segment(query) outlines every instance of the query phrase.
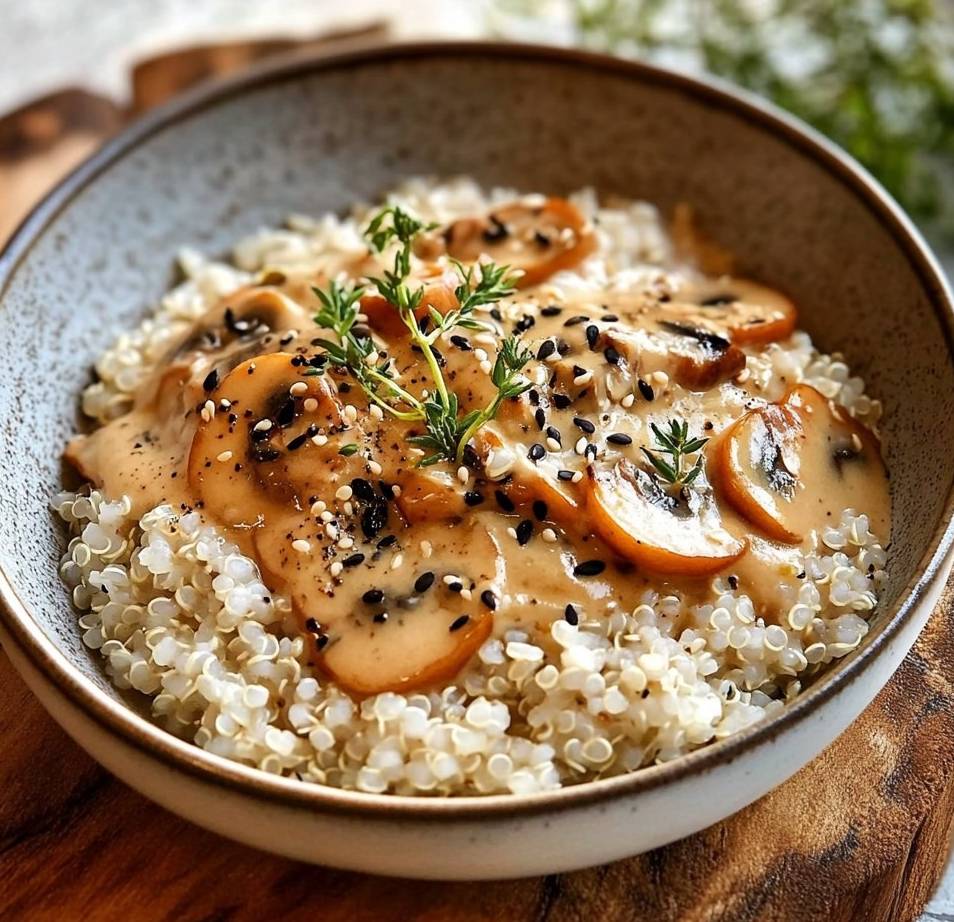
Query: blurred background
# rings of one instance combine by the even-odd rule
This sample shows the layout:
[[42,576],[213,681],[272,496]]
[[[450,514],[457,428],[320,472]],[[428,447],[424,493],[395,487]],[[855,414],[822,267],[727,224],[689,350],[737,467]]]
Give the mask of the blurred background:
[[[369,43],[420,38],[500,38],[578,46],[646,59],[694,73],[709,73],[758,93],[803,118],[851,152],[899,199],[954,270],[954,3],[944,0],[346,0],[92,0],[0,0],[0,244],[51,184],[133,118],[201,81],[236,71],[275,54],[343,49]],[[954,871],[950,870],[923,918],[943,922],[954,920]]]

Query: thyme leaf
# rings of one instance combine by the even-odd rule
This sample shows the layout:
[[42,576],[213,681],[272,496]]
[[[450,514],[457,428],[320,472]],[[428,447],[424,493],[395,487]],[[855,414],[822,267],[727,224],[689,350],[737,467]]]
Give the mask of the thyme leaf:
[[[696,480],[703,468],[704,460],[702,450],[709,438],[689,438],[688,422],[674,418],[669,420],[667,433],[652,422],[651,427],[657,446],[654,450],[642,446],[641,451],[653,467],[657,476],[674,487],[689,486]],[[686,463],[689,457],[697,452],[698,456],[693,464],[687,468]],[[669,455],[669,460],[664,459],[661,455]]]

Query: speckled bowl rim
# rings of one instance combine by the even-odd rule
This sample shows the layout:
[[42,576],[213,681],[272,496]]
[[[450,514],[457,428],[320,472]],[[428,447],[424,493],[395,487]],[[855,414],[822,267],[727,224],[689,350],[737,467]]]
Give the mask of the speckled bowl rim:
[[[494,816],[521,817],[603,803],[645,792],[726,764],[793,727],[848,686],[891,641],[944,573],[944,564],[954,540],[954,484],[946,497],[942,517],[910,580],[891,611],[881,612],[878,625],[852,653],[775,717],[674,760],[625,775],[567,786],[556,791],[526,795],[459,796],[431,798],[353,792],[276,776],[226,760],[171,735],[96,687],[43,632],[4,571],[0,570],[0,620],[19,649],[47,682],[102,728],[169,767],[219,785],[292,808],[308,808],[358,819],[372,815],[384,818],[456,822]],[[28,215],[0,254],[0,308],[9,283],[35,243],[60,212],[97,177],[152,136],[212,106],[267,85],[280,84],[308,74],[427,59],[489,58],[502,63],[538,62],[664,87],[762,126],[826,170],[860,200],[895,240],[928,294],[941,325],[949,358],[954,360],[954,300],[938,262],[913,224],[878,182],[843,151],[803,123],[762,100],[717,80],[693,78],[664,68],[593,53],[536,45],[484,42],[431,42],[370,47],[340,54],[294,55],[186,94],[134,123],[70,173]]]

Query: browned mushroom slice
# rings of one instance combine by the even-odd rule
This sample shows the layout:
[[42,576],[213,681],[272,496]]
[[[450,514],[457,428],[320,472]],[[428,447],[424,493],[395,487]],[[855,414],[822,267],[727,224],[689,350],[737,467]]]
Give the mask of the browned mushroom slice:
[[694,487],[673,495],[654,476],[624,460],[612,468],[588,469],[587,511],[592,528],[618,553],[638,566],[660,573],[700,577],[716,572],[731,564],[745,551],[745,545],[725,529],[717,506],[709,492]]
[[741,515],[775,541],[799,543],[820,522],[838,523],[843,509],[866,509],[874,532],[886,539],[889,522],[887,477],[876,438],[867,429],[809,385],[797,385],[780,402],[750,411],[733,424],[721,437],[713,455],[718,486],[726,499]]
[[189,454],[188,473],[190,485],[207,509],[227,524],[247,523],[249,519],[265,520],[280,510],[295,506],[321,486],[348,476],[348,459],[339,454],[336,441],[318,447],[311,439],[321,431],[342,426],[342,407],[329,376],[310,376],[308,367],[297,364],[297,358],[287,353],[272,353],[242,362],[215,389],[215,400],[227,399],[231,405],[228,410],[219,409],[211,419],[199,422]]
[[[360,310],[367,318],[367,324],[372,330],[389,339],[406,337],[409,331],[404,323],[397,308],[379,294],[367,293],[360,298]],[[444,316],[459,305],[453,286],[444,280],[425,283],[420,305],[414,313],[419,322],[428,316],[431,308]]]
[[[255,546],[268,582],[287,593],[310,634],[318,665],[341,686],[360,695],[425,688],[452,680],[491,632],[494,611],[478,598],[488,590],[498,598],[505,579],[500,551],[490,533],[479,523],[419,525],[396,533],[397,540],[382,551],[375,545],[361,544],[331,557],[314,536],[322,530],[313,519],[299,519],[296,523],[284,522],[256,533]],[[295,551],[291,541],[307,541],[310,552]],[[429,543],[429,557],[423,558],[416,551],[421,541]],[[420,561],[413,570],[407,562],[394,565],[403,556]],[[331,567],[335,561],[348,564],[334,577]]]
[[[533,512],[540,519],[554,522],[569,530],[578,530],[581,526],[581,486],[569,479],[561,479],[561,469],[558,455],[548,454],[534,461],[530,457],[530,445],[518,440],[505,441],[498,431],[499,423],[486,425],[477,435],[474,445],[485,471],[493,478],[496,468],[505,471],[505,479],[498,485],[493,486],[494,493],[499,491],[518,508],[529,510],[538,504]],[[505,463],[501,469],[501,462],[505,455]]]
[[655,371],[663,371],[676,382],[690,390],[704,391],[735,375],[746,367],[745,353],[723,336],[704,327],[666,319],[655,320],[656,333],[612,327],[605,332],[604,337],[624,358],[628,367],[637,370],[640,377],[646,378]]
[[401,490],[395,502],[408,523],[434,522],[460,520],[468,509],[465,497],[465,488],[459,479],[451,472],[438,468],[410,468],[398,478],[397,483]]
[[797,320],[797,311],[792,301],[777,291],[751,281],[726,276],[721,278],[695,282],[685,285],[676,292],[673,302],[663,305],[662,309],[669,319],[689,325],[726,331],[734,344],[762,344],[787,338],[794,330]]
[[218,351],[237,341],[255,342],[268,333],[282,332],[301,327],[308,319],[307,314],[293,301],[273,287],[246,286],[225,297],[200,320],[185,340],[175,348],[172,358],[197,351]]
[[558,271],[575,267],[596,248],[595,235],[576,206],[562,198],[553,197],[544,200],[526,199],[498,206],[485,215],[460,219],[440,231],[425,237],[418,248],[418,254],[430,259],[445,252],[450,256],[463,262],[475,262],[486,255],[500,265],[507,265],[523,273],[516,285],[522,288],[538,284]]

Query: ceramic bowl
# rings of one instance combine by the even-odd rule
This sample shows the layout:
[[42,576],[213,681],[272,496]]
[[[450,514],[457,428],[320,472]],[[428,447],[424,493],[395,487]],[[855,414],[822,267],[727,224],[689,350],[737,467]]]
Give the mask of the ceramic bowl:
[[[764,794],[816,755],[858,715],[899,665],[931,611],[948,572],[954,468],[954,378],[951,299],[936,263],[911,224],[879,186],[845,155],[797,122],[738,92],[644,65],[537,47],[438,44],[386,48],[337,57],[290,61],[199,92],[139,122],[78,169],[38,207],[0,257],[0,335],[5,363],[1,395],[0,588],[4,647],[44,705],[72,736],[109,770],[168,809],[229,837],[296,858],[379,873],[434,878],[493,878],[554,872],[608,861],[669,842],[718,821]],[[666,212],[679,200],[693,203],[707,232],[739,255],[744,271],[794,295],[804,324],[825,351],[841,350],[885,407],[884,435],[892,481],[894,525],[889,580],[875,625],[861,646],[774,719],[675,761],[625,776],[531,796],[417,799],[351,793],[274,777],[217,758],[160,731],[112,690],[95,656],[85,650],[56,567],[65,539],[47,505],[61,481],[60,448],[77,424],[77,399],[94,360],[115,330],[131,327],[170,283],[174,254],[183,243],[217,254],[245,233],[281,223],[288,213],[339,211],[414,174],[470,174],[485,183],[559,192],[592,183],[601,191],[654,201]]]

